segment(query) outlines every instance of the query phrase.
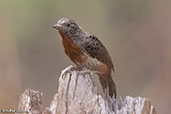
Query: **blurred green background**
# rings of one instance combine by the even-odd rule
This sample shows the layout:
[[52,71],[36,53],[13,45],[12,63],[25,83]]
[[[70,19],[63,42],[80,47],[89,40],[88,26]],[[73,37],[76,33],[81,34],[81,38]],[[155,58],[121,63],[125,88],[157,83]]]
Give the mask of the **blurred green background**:
[[[79,0],[0,0],[0,81],[0,109],[4,108],[11,109],[16,109],[19,97],[27,87],[44,92],[44,106],[48,106],[53,96],[57,91],[58,78],[62,69],[63,69],[72,63],[64,53],[61,42],[61,38],[56,30],[52,29],[52,25],[56,23],[57,20],[63,17],[68,17],[73,19],[86,31],[88,31],[96,35],[104,44],[108,50],[111,56],[115,66],[115,72],[113,76],[117,85],[118,95],[124,97],[127,95],[136,96],[140,96],[149,98],[159,114],[167,114],[171,113],[170,109],[171,103],[171,23],[171,2],[168,0],[101,0],[87,0],[83,1]],[[99,82],[96,78],[95,82]],[[101,87],[97,84],[99,89]]]

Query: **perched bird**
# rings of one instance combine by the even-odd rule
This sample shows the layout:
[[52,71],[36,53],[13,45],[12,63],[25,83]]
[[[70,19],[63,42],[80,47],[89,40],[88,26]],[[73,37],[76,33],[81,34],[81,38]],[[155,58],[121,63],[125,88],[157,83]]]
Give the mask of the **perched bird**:
[[114,67],[110,56],[107,50],[99,39],[94,35],[88,32],[84,32],[81,27],[78,26],[74,20],[66,18],[62,18],[52,27],[55,28],[59,31],[59,32],[62,38],[62,41],[64,49],[66,54],[70,59],[73,62],[79,67],[85,67],[93,71],[97,71],[98,73],[100,82],[104,92],[107,88],[108,87],[109,89],[109,94],[112,98],[112,96],[116,97],[116,89],[114,81],[112,79],[111,72],[114,71]]

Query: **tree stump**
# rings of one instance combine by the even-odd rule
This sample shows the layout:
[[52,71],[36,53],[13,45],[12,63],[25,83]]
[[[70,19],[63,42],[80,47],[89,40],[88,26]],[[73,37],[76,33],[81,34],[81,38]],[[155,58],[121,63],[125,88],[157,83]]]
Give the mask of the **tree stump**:
[[151,105],[150,101],[146,98],[138,97],[135,98],[128,96],[124,99],[119,99],[111,98],[108,96],[104,98],[102,98],[102,96],[97,93],[97,89],[93,83],[91,77],[93,73],[93,72],[87,69],[79,70],[72,66],[70,66],[65,69],[62,72],[59,79],[59,86],[58,91],[54,96],[49,107],[46,107],[44,110],[42,107],[42,93],[34,90],[28,89],[26,89],[24,93],[21,95],[19,103],[19,110],[28,110],[28,114],[156,114],[155,108]]

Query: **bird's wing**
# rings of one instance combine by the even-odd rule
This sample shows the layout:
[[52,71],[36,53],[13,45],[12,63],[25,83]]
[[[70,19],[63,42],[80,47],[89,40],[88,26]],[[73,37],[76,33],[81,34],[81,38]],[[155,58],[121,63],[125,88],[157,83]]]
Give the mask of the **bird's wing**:
[[87,53],[90,57],[95,58],[99,61],[103,63],[104,63],[114,71],[114,67],[110,56],[107,50],[102,43],[97,37],[91,34],[89,34],[85,36],[85,42],[87,43],[84,43],[84,48]]

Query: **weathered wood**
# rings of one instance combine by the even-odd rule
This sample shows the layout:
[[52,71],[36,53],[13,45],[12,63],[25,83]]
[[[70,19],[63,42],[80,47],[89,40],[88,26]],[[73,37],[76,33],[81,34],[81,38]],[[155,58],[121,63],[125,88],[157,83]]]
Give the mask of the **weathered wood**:
[[27,112],[29,112],[29,114],[40,114],[42,113],[42,97],[43,93],[41,93],[41,92],[30,89],[26,89],[25,91],[20,97],[18,109],[19,113],[17,114],[21,114],[21,111],[22,112],[26,112],[24,113],[22,113],[23,114],[28,114]]
[[[59,79],[59,85],[58,92],[54,97],[49,107],[45,108],[43,112],[42,111],[41,105],[42,99],[42,94],[39,92],[32,90],[26,90],[20,98],[19,107],[19,108],[24,109],[29,109],[30,113],[35,114],[41,113],[46,114],[156,114],[154,107],[150,104],[150,101],[146,98],[137,97],[135,98],[128,96],[124,99],[119,99],[111,98],[107,96],[104,100],[99,94],[98,96],[97,89],[93,83],[91,76],[93,72],[87,69],[79,70],[72,66],[69,66],[69,67],[63,70]],[[35,96],[37,97],[32,97]]]

